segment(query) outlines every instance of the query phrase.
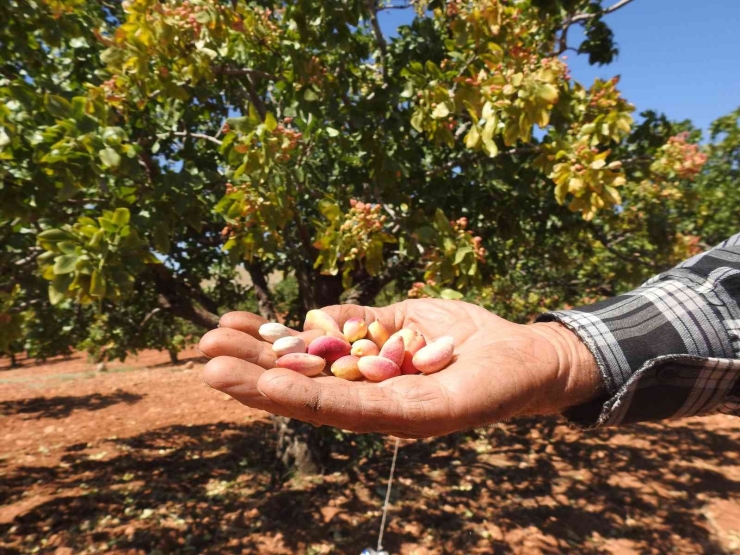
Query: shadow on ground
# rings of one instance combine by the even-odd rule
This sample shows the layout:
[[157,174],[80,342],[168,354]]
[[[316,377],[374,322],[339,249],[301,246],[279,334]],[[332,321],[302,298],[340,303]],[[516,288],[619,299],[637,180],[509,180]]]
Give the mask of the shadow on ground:
[[147,368],[153,369],[158,368],[162,368],[171,367],[176,368],[191,362],[195,364],[206,364],[210,359],[204,356],[196,355],[197,356],[183,357],[179,358],[176,364],[174,364],[170,361],[166,361],[161,363],[148,365]]
[[117,391],[110,394],[102,394],[98,393],[82,396],[72,396],[38,397],[26,399],[4,401],[0,402],[0,415],[5,416],[18,415],[16,414],[28,415],[28,418],[54,418],[58,419],[67,417],[75,410],[97,411],[118,403],[125,403],[131,406],[145,397],[141,395],[123,391]]
[[[604,553],[598,542],[618,539],[631,541],[639,552],[667,553],[692,545],[695,552],[722,553],[700,515],[707,496],[720,499],[739,498],[740,484],[715,470],[723,465],[737,464],[737,439],[692,423],[675,427],[640,425],[624,430],[579,434],[554,420],[524,420],[489,430],[437,440],[405,442],[399,453],[398,476],[385,546],[392,554],[413,543],[437,553]],[[17,503],[31,484],[47,484],[62,492],[7,524],[0,525],[0,543],[10,554],[66,546],[77,552],[95,546],[146,553],[306,553],[311,546],[332,544],[335,553],[355,554],[375,543],[391,450],[366,459],[346,448],[325,477],[289,481],[277,486],[272,480],[275,443],[271,426],[258,422],[243,426],[231,423],[163,428],[128,439],[112,439],[97,446],[112,454],[104,460],[93,460],[81,446],[68,447],[61,466],[54,468],[21,467],[1,481],[0,504]]]

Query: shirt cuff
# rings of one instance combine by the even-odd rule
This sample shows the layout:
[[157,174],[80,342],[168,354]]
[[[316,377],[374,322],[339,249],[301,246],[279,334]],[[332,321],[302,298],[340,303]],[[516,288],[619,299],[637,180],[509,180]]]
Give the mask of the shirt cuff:
[[740,311],[737,304],[716,281],[710,284],[703,278],[679,270],[668,274],[629,293],[587,306],[543,314],[536,321],[557,321],[569,328],[583,341],[595,358],[603,380],[603,394],[598,398],[565,411],[564,416],[576,426],[587,429],[721,412],[737,414],[740,408]]

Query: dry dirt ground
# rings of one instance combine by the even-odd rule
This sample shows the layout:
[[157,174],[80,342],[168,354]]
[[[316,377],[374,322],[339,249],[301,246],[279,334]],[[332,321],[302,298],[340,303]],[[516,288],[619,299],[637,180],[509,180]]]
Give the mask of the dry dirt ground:
[[[108,373],[96,373],[81,355],[9,371],[7,359],[0,361],[0,553],[175,553],[356,554],[376,541],[392,443],[386,451],[367,457],[355,453],[351,444],[335,454],[331,469],[322,477],[274,482],[274,434],[265,414],[241,406],[202,384],[199,372],[204,360],[191,350],[192,368],[170,366],[166,353],[147,353],[112,366]],[[698,553],[740,553],[740,419],[719,416],[585,433],[574,431],[557,419],[524,420],[445,439],[402,442],[385,546],[393,554],[411,554]]]

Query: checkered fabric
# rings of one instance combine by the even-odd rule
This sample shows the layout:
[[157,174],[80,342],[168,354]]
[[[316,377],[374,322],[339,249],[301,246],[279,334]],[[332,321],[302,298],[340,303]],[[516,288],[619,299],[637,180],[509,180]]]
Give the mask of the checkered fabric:
[[540,315],[537,321],[558,321],[573,330],[588,347],[596,359],[603,379],[604,394],[591,402],[567,410],[564,416],[579,427],[592,428],[716,413],[740,415],[740,233],[717,246],[686,261],[666,272],[653,277],[640,287],[626,294],[587,306]]

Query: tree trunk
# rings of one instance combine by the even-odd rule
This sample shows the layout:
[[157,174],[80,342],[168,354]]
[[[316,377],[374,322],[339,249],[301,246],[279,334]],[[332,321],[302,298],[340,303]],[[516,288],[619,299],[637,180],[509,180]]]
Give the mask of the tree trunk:
[[405,262],[385,268],[382,272],[372,277],[364,271],[354,277],[356,284],[344,296],[344,304],[356,304],[366,306],[372,305],[378,295],[384,287],[410,268],[411,263]]
[[171,364],[176,366],[179,362],[178,357],[178,353],[175,349],[169,348],[168,351],[170,358]]
[[218,327],[220,317],[212,312],[216,310],[215,304],[202,293],[181,282],[163,265],[152,265],[151,272],[159,294],[158,299],[160,307],[169,311],[176,316],[180,317],[202,328],[209,329]]
[[[277,435],[276,448],[276,455],[284,471],[307,475],[319,473],[322,468],[322,437],[316,428],[306,423],[280,416],[272,415],[271,419]],[[258,300],[258,308],[261,316],[272,321],[276,321],[276,315],[263,269],[259,263],[245,265],[251,277]],[[306,299],[312,297],[310,290],[306,291],[302,285],[299,277],[299,286],[302,298]]]
[[246,264],[246,268],[250,275],[254,286],[254,290],[258,301],[258,308],[261,316],[271,321],[276,321],[277,317],[270,295],[266,278],[262,266],[257,262]]
[[19,365],[14,352],[10,352],[10,363],[11,361],[10,367],[11,369],[16,368],[17,368],[21,365]]
[[303,314],[299,315],[301,321],[305,318],[305,313],[314,308],[318,307],[314,301],[313,286],[311,278],[312,274],[311,268],[306,264],[298,264],[295,271],[299,289],[299,293]]
[[279,416],[273,416],[272,420],[277,436],[276,455],[285,470],[302,475],[316,474],[323,471],[327,450],[325,449],[323,437],[319,429],[309,424]]
[[314,300],[318,307],[322,307],[332,305],[339,304],[341,295],[343,291],[341,276],[322,275],[318,274],[314,280]]

